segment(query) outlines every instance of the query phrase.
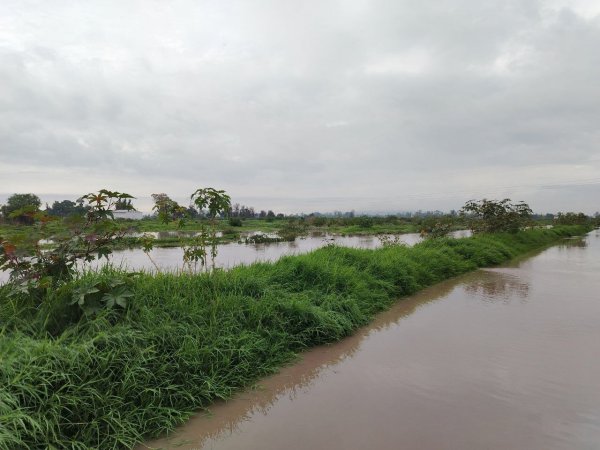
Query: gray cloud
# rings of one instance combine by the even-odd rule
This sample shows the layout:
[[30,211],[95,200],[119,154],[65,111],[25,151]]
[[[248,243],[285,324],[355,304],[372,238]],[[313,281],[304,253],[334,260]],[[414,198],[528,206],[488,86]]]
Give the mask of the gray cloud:
[[252,200],[259,209],[277,204],[284,210],[343,209],[457,209],[468,197],[507,195],[527,200],[536,210],[599,209],[600,134],[596,122],[600,114],[600,53],[600,9],[591,1],[487,1],[419,2],[376,0],[284,2],[265,1],[45,2],[3,1],[0,10],[0,192],[81,193],[108,186],[144,196],[161,191],[182,197],[202,184],[226,188],[235,198]]

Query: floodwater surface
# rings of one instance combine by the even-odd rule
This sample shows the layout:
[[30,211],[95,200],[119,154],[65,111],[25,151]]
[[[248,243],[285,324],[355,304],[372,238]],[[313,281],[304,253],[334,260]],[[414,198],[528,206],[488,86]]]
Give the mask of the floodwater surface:
[[480,270],[442,283],[399,301],[392,309],[378,316],[371,326],[338,343],[309,350],[295,363],[226,402],[216,403],[208,413],[200,413],[167,438],[146,443],[151,448],[223,450],[230,449],[292,450],[309,449],[467,449],[590,450],[600,448],[600,234],[595,230],[582,240],[570,240],[500,268]]
[[[250,264],[256,262],[275,261],[284,256],[306,253],[329,244],[359,248],[372,249],[382,246],[380,239],[376,236],[371,235],[357,236],[347,236],[323,234],[299,237],[292,242],[279,242],[254,244],[232,243],[218,245],[218,252],[215,262],[216,267],[227,269],[242,264]],[[111,262],[117,265],[124,266],[132,270],[147,270],[151,271],[155,269],[153,263],[141,249],[137,249],[115,251],[111,256]],[[150,257],[161,271],[176,271],[182,268],[183,251],[181,247],[174,247],[164,248],[156,247],[150,253]],[[407,245],[413,245],[422,240],[419,234],[412,233],[397,235],[399,241]],[[453,233],[454,237],[465,237],[470,235],[469,231],[464,230]]]
[[[348,236],[323,234],[297,237],[294,242],[279,242],[254,244],[236,243],[218,244],[217,249],[218,253],[215,262],[215,267],[227,269],[238,265],[258,262],[275,261],[284,256],[306,253],[329,244],[358,248],[373,249],[381,246],[381,240],[375,235]],[[141,248],[114,251],[110,256],[108,261],[112,264],[130,270],[136,271],[140,270],[155,271],[157,267],[160,271],[173,272],[181,271],[183,266],[183,249],[179,247],[156,247],[146,255]],[[407,245],[414,245],[422,240],[421,235],[414,233],[392,236]],[[158,232],[150,234],[159,239],[163,237],[176,237],[178,233],[192,236],[193,232]],[[454,238],[468,237],[471,233],[467,230],[461,230],[451,233]],[[100,259],[85,266],[95,268],[107,264],[107,259]],[[7,281],[9,277],[9,272],[0,271],[0,283]]]

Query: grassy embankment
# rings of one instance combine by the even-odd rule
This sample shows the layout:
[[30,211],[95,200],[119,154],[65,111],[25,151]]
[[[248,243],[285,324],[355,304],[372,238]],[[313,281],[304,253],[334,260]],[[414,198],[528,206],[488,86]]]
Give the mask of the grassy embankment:
[[202,408],[288,363],[303,349],[343,338],[393,302],[426,286],[482,266],[494,265],[567,236],[585,233],[586,228],[573,226],[467,238],[430,240],[412,247],[390,247],[373,250],[326,247],[305,255],[284,258],[275,263],[261,263],[207,275],[143,274],[135,278],[130,306],[125,312],[110,310],[88,320],[69,304],[74,287],[94,278],[111,277],[110,271],[88,275],[56,290],[48,291],[41,307],[27,306],[26,299],[10,298],[0,289],[0,449],[39,448],[129,448],[144,438],[172,430],[198,408]]

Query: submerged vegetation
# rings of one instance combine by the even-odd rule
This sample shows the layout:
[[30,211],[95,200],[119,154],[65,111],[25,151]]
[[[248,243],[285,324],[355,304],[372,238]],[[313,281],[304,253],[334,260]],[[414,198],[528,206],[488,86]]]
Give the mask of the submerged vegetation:
[[[285,257],[274,263],[259,263],[232,269],[199,274],[126,274],[110,268],[83,274],[35,297],[0,285],[0,449],[91,448],[129,448],[142,439],[172,430],[193,412],[278,369],[304,348],[341,339],[399,298],[442,280],[480,267],[494,265],[565,237],[585,233],[589,227],[575,225],[510,233],[480,234],[465,239],[431,238],[410,248],[390,242],[376,251],[329,246],[305,255]],[[93,312],[79,306],[79,300],[91,307]]]

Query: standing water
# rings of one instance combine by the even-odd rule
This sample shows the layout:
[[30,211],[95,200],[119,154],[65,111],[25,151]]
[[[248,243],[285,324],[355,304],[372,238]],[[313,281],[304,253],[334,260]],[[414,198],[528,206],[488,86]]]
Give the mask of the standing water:
[[[253,244],[237,243],[219,244],[217,248],[218,254],[215,261],[216,267],[228,269],[237,265],[268,261],[275,261],[284,256],[305,253],[330,244],[358,248],[373,249],[382,245],[378,236],[373,235],[347,236],[323,234],[296,238],[293,242],[282,242]],[[183,249],[179,247],[155,247],[149,254],[150,258],[139,248],[114,251],[109,258],[109,262],[116,266],[135,271],[143,270],[152,271],[156,270],[155,263],[160,271],[175,272],[182,270],[183,262]],[[392,236],[408,246],[413,245],[421,241],[420,235],[415,233]],[[453,237],[461,238],[470,236],[470,232],[465,229],[451,233]],[[107,263],[107,259],[101,259],[93,262],[87,267],[96,268]],[[9,273],[5,271],[0,271],[0,284],[9,280]],[[172,236],[172,233],[159,232],[155,234],[160,235]]]
[[[296,238],[293,242],[280,242],[249,244],[241,243],[221,244],[217,246],[217,256],[215,260],[216,267],[223,268],[229,268],[243,264],[249,264],[261,261],[275,261],[283,256],[306,253],[329,244],[334,244],[347,247],[366,248],[377,248],[382,244],[377,236],[370,235],[360,236],[345,236],[324,234]],[[179,247],[162,248],[158,247],[150,251],[150,256],[161,271],[176,271],[182,269],[183,249]],[[146,254],[140,249],[115,251],[111,257],[113,264],[122,265],[134,270],[153,270],[154,266]],[[413,245],[421,240],[420,234],[401,234],[398,238],[407,245]]]
[[505,267],[480,270],[437,285],[398,302],[392,309],[378,316],[371,326],[336,344],[320,347],[304,353],[299,361],[230,400],[214,405],[208,414],[200,413],[168,438],[148,443],[149,448],[206,449],[218,450],[233,449],[488,449],[596,449],[600,448],[600,236],[596,230],[583,239],[567,241]]

